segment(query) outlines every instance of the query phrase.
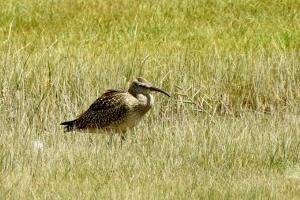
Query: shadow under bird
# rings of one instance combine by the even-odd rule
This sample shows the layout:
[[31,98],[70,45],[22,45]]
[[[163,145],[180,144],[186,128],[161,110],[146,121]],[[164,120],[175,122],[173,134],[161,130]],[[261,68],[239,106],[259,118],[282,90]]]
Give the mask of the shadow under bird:
[[154,91],[162,93],[170,97],[170,94],[163,90],[157,87],[155,87],[144,78],[138,78],[132,82],[128,90],[108,90],[103,94],[84,112],[76,119],[71,121],[67,121],[60,124],[65,126],[64,128],[65,132],[74,131],[93,132],[97,132],[98,130],[102,130],[109,133],[125,133],[129,129],[137,125],[145,114],[146,114],[153,105],[154,99],[150,92]]

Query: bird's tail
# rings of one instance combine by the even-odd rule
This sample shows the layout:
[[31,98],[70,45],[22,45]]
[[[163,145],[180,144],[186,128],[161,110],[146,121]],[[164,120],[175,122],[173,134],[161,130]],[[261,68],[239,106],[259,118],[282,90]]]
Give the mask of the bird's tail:
[[77,120],[74,120],[70,121],[63,122],[59,125],[64,125],[65,127],[64,128],[64,132],[69,132],[75,130],[75,121]]

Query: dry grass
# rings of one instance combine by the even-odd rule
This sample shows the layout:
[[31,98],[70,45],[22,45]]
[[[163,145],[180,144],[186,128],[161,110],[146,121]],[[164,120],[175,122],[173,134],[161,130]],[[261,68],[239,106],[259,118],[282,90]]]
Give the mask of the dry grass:
[[[300,159],[300,88],[300,16],[297,12],[300,8],[298,1],[139,1],[82,1],[10,0],[0,4],[0,82],[0,198],[21,199],[101,199],[130,199],[296,199],[300,197],[299,163]],[[135,76],[143,76],[174,94],[170,100],[156,94],[157,103],[154,108],[137,128],[129,132],[129,137],[123,147],[119,148],[119,138],[115,136],[112,147],[107,146],[108,138],[104,135],[64,134],[58,124],[62,121],[73,117],[82,111],[107,88],[125,88]],[[40,151],[33,149],[34,140],[42,141],[45,147]]]

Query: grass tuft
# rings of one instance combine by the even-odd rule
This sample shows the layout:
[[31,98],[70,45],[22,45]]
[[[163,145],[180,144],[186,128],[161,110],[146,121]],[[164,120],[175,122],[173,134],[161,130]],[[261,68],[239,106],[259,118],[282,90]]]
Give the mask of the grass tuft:
[[[275,1],[264,0],[230,1],[199,1],[185,0],[143,1],[51,0],[24,1],[10,0],[0,4],[0,151],[0,198],[11,199],[109,199],[181,199],[185,198],[200,199],[299,199],[299,194],[300,100],[300,27],[300,4],[297,0]],[[143,76],[155,84],[171,92],[172,98],[168,99],[156,94],[156,104],[140,125],[128,133],[128,139],[120,149],[120,139],[115,135],[112,146],[106,146],[109,139],[106,135],[80,134],[63,134],[60,122],[74,117],[87,108],[106,88],[126,88],[136,76]],[[38,141],[44,148],[36,149],[33,141]]]

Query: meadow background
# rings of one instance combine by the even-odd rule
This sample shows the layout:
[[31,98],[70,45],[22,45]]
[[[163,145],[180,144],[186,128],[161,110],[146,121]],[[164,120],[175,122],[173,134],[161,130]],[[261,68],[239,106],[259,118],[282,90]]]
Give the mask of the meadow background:
[[[0,199],[300,199],[300,2],[295,0],[236,0],[231,1],[153,0],[147,1],[119,0],[7,0],[0,2]],[[142,76],[171,93],[172,99],[155,93],[156,105],[139,126],[128,132],[128,138],[121,148],[119,137],[114,136],[112,146],[107,145],[109,137],[105,135],[85,134],[66,134],[58,124],[62,121],[73,118],[88,107],[107,88],[126,88],[136,76]],[[44,147],[38,151],[32,144],[37,140],[43,142]]]

